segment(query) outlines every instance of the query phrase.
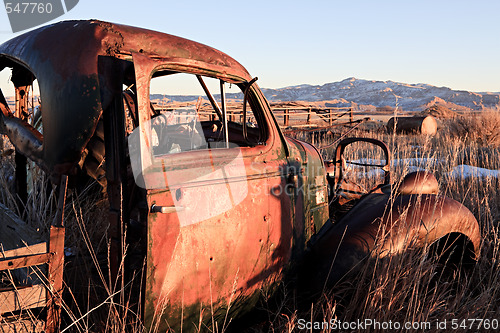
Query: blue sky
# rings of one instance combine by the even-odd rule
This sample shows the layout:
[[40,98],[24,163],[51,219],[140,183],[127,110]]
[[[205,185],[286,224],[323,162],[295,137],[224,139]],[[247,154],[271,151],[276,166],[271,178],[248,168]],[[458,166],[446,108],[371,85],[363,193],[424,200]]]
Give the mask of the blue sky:
[[[98,19],[158,30],[201,42],[225,52],[243,64],[253,76],[258,76],[260,87],[275,88],[303,84],[322,84],[352,77],[374,80],[389,80],[408,83],[423,83],[463,90],[500,92],[500,0],[456,1],[435,0],[431,1],[360,1],[281,0],[227,1],[170,1],[144,0],[140,1],[92,0],[81,0],[74,9],[58,19]],[[5,10],[0,8],[0,43],[13,37]],[[0,78],[0,89],[5,83],[5,78]]]

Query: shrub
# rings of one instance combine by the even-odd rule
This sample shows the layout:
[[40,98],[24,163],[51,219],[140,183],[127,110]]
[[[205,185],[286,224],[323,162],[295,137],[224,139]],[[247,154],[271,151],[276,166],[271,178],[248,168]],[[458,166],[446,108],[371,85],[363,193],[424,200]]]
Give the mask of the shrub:
[[480,113],[472,113],[458,117],[447,122],[448,131],[451,136],[459,136],[473,141],[482,146],[493,146],[500,147],[500,111],[484,111]]

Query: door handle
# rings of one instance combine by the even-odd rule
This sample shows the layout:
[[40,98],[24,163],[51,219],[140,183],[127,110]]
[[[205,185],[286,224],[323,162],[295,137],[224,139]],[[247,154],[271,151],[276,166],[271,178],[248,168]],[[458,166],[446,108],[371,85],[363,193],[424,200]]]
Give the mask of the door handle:
[[298,175],[293,172],[290,172],[287,177],[287,183],[289,184],[293,187],[297,188],[298,186]]
[[152,204],[150,211],[152,213],[160,213],[164,214],[173,213],[185,210],[186,209],[182,206],[162,206],[154,204]]

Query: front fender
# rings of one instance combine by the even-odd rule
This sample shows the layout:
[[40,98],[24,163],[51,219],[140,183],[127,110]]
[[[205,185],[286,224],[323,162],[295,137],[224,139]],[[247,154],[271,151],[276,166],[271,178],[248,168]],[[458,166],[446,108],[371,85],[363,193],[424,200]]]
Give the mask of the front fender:
[[301,271],[315,271],[313,281],[309,278],[300,278],[307,288],[312,286],[321,287],[338,280],[349,271],[354,268],[365,258],[372,256],[381,257],[401,253],[410,247],[417,248],[433,243],[441,238],[453,233],[464,234],[473,244],[476,259],[479,255],[480,243],[480,231],[477,221],[471,212],[459,202],[449,198],[431,194],[415,195],[402,195],[394,196],[382,193],[373,193],[365,197],[336,224],[328,224],[309,242],[309,251],[305,260],[306,269]]
[[418,196],[414,195],[406,195],[398,196],[388,214],[386,213],[379,223],[378,228],[386,228],[387,233],[382,237],[382,241],[375,245],[379,246],[379,255],[390,255],[400,253],[406,250],[408,246],[422,247],[428,244],[431,244],[445,236],[454,233],[463,234],[473,243],[475,258],[479,258],[480,246],[480,231],[478,223],[473,214],[464,206],[460,203],[450,198],[430,194]]

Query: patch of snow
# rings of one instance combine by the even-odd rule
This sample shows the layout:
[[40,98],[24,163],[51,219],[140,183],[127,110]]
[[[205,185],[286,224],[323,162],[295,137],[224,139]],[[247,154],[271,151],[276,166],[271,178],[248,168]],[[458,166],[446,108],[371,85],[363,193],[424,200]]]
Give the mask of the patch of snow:
[[477,167],[466,165],[459,165],[454,167],[452,171],[448,174],[453,178],[469,178],[473,177],[482,178],[500,178],[500,170],[493,170]]
[[[493,170],[461,164],[455,167],[448,174],[449,177],[454,178],[500,178],[500,170]],[[406,168],[408,172],[423,171],[427,168],[432,169],[436,164],[443,163],[444,160],[429,158],[409,158],[407,159],[395,159],[391,161],[391,167],[395,167],[397,166]],[[385,164],[385,161],[376,159],[368,159],[364,158],[364,159],[353,160],[348,162],[361,163],[373,165],[380,165]],[[359,170],[364,167],[347,163],[352,170]],[[370,171],[367,174],[371,173],[379,171]]]
[[[439,159],[431,158],[408,158],[406,159],[393,159],[391,162],[391,167],[400,166],[406,166],[413,167],[425,165],[423,166],[431,166],[444,161]],[[352,160],[349,162],[355,163],[374,164],[381,165],[386,163],[386,160],[370,159],[362,158],[364,159]]]

